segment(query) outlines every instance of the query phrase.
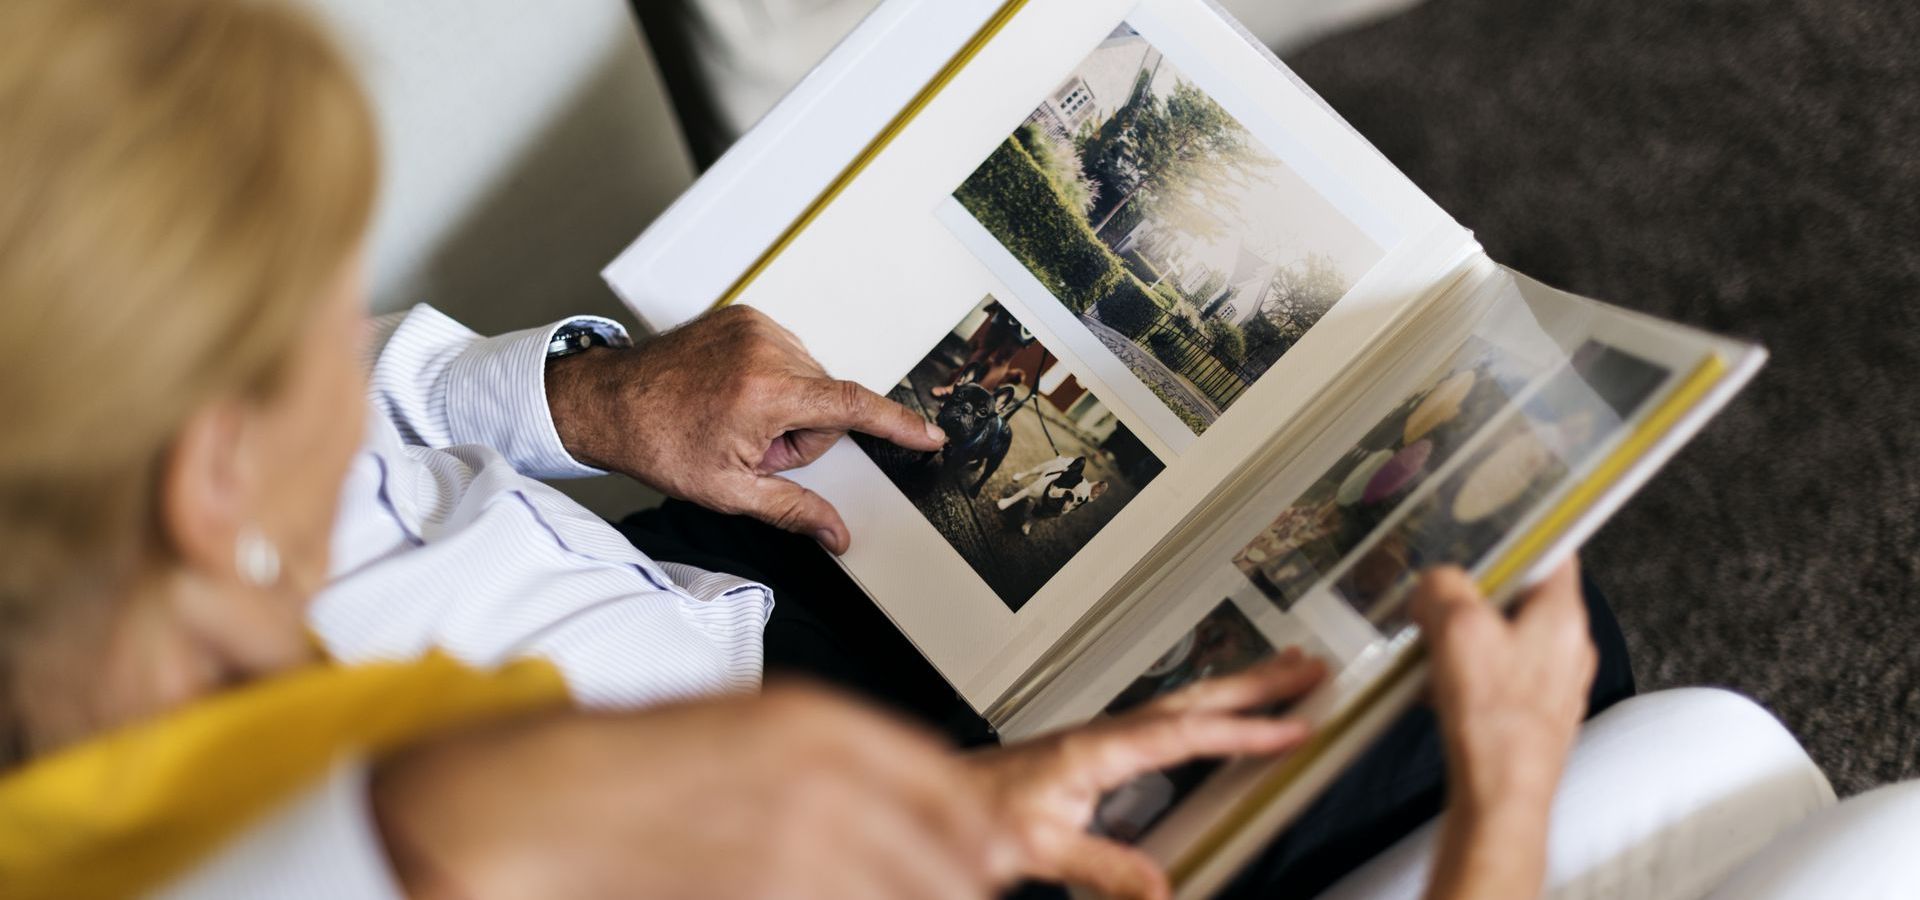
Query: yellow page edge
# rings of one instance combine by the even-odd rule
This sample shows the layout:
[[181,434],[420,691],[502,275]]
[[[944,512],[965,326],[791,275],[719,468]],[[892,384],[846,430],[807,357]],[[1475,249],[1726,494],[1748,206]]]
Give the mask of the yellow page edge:
[[1011,21],[1027,4],[1029,0],[1007,0],[971,38],[829,184],[713,304],[712,310],[732,304],[862,173]]
[[[1728,362],[1718,353],[1710,354],[1622,443],[1477,579],[1483,594],[1496,597],[1528,569],[1640,461],[1692,411],[1728,373]],[[1424,643],[1415,643],[1372,685],[1275,768],[1170,865],[1168,874],[1177,891],[1218,855],[1231,840],[1337,742],[1370,707],[1411,675],[1426,656]]]

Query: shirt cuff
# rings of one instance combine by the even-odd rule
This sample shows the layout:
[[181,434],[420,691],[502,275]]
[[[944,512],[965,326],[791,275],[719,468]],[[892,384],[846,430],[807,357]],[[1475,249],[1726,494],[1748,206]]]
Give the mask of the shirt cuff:
[[548,346],[559,329],[574,325],[589,327],[615,346],[632,345],[625,328],[610,319],[583,315],[541,327],[478,339],[448,366],[446,405],[450,434],[455,444],[482,444],[497,450],[521,473],[538,478],[574,478],[606,474],[574,459],[566,450],[557,431],[547,399],[545,376]]

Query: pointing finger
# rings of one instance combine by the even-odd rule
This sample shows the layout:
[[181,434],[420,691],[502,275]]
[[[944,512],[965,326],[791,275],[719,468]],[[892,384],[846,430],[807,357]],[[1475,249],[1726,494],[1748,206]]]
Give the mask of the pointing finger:
[[1259,707],[1300,696],[1319,682],[1325,675],[1326,667],[1322,661],[1306,657],[1298,648],[1290,647],[1277,657],[1263,661],[1238,673],[1204,680],[1153,701],[1146,709],[1161,713],[1186,712],[1233,712]]
[[945,442],[945,435],[937,426],[905,407],[850,381],[822,379],[811,382],[789,425],[790,429],[812,429],[844,432],[855,431],[883,439],[910,449],[930,451],[939,449]]
[[1305,740],[1312,728],[1305,720],[1202,713],[1185,713],[1170,715],[1125,717],[1076,737],[1079,760],[1068,762],[1105,791],[1145,773],[1165,769],[1199,758],[1270,754],[1290,749]]

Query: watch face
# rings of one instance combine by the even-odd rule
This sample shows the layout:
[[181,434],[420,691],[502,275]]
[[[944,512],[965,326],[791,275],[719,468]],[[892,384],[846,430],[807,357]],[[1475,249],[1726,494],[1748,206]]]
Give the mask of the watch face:
[[547,353],[549,358],[563,357],[584,351],[596,343],[594,331],[582,329],[567,329],[556,333],[549,345]]

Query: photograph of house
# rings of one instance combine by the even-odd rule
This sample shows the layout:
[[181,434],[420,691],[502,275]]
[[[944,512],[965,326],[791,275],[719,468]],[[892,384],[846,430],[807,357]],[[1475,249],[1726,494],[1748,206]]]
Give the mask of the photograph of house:
[[1123,24],[1100,44],[955,191],[954,198],[1142,383],[1197,436],[1311,328],[1383,254],[1381,248],[1135,30]]

